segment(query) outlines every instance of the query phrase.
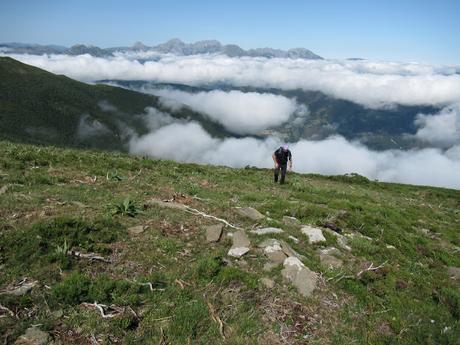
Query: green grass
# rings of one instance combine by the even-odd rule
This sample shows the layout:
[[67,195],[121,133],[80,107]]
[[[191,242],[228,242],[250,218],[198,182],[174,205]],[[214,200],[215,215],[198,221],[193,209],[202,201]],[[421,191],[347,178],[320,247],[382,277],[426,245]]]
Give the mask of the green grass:
[[[460,192],[455,190],[373,182],[359,176],[328,177],[317,175],[288,174],[287,185],[272,185],[271,171],[263,169],[235,169],[148,159],[120,154],[34,146],[3,141],[0,145],[0,186],[7,186],[7,191],[0,196],[0,291],[26,278],[40,281],[27,295],[19,297],[0,294],[0,305],[14,311],[17,317],[0,317],[0,332],[3,342],[11,343],[32,324],[40,324],[62,343],[88,343],[92,334],[102,343],[149,344],[162,342],[172,344],[302,344],[306,342],[317,344],[459,344],[460,289],[447,275],[447,266],[460,266]],[[286,241],[305,258],[304,264],[323,275],[313,297],[305,299],[281,279],[279,267],[267,273],[263,269],[266,260],[262,252],[253,249],[240,260],[229,260],[226,254],[232,242],[225,234],[218,244],[205,244],[202,227],[214,223],[210,220],[177,210],[154,207],[148,204],[150,198],[169,199],[175,196],[181,202],[250,230],[254,223],[233,212],[233,206],[253,206],[272,220],[261,220],[260,225],[283,227],[286,233],[275,236]],[[330,270],[320,264],[316,250],[326,245],[309,246],[299,229],[282,226],[283,215],[296,216],[302,223],[320,226],[332,218],[344,232],[357,234],[349,242],[353,252],[343,252],[344,267]],[[83,305],[95,302],[125,308],[118,317],[103,320],[97,311]],[[66,255],[68,248],[85,253],[93,252],[108,258],[110,262],[93,261]],[[338,279],[342,276],[353,276],[372,262],[375,266],[386,263],[383,269],[356,277]],[[270,276],[276,283],[274,290],[265,289],[258,280]],[[146,225],[144,232],[135,236],[129,234],[128,227]],[[249,234],[254,245],[271,236],[260,237]],[[336,239],[326,233],[327,245],[337,245]],[[221,336],[216,316],[223,322],[225,339]],[[288,239],[289,234],[301,240],[297,245]],[[429,229],[429,235],[424,235],[420,229]]]

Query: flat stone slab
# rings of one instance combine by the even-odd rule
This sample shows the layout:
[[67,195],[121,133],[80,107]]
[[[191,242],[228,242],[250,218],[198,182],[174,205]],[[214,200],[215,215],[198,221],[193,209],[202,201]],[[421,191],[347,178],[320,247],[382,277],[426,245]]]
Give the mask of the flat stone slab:
[[137,225],[139,226],[135,226],[128,228],[128,231],[130,235],[138,235],[144,232],[147,227],[143,225]]
[[283,216],[283,224],[287,225],[288,226],[296,227],[300,227],[301,225],[300,221],[297,218],[289,216]]
[[284,267],[281,273],[284,279],[289,282],[293,284],[297,289],[300,294],[305,297],[309,297],[312,293],[316,287],[318,277],[316,273],[312,271],[303,264],[298,258],[294,257],[289,257],[285,259],[283,265]]
[[42,331],[36,327],[31,327],[26,330],[25,334],[21,335],[15,342],[14,344],[19,345],[45,345],[49,343],[50,339],[49,334],[45,332]]
[[222,234],[223,228],[223,224],[214,224],[216,225],[212,225],[204,227],[206,235],[206,241],[209,242],[218,242],[220,239]]
[[320,243],[322,242],[326,242],[326,239],[323,234],[321,229],[317,228],[307,225],[303,225],[301,228],[301,232],[305,235],[306,235],[310,244]]
[[243,230],[239,230],[233,234],[233,244],[231,248],[228,253],[228,255],[237,258],[239,258],[245,254],[250,250],[250,241],[246,234]]
[[274,234],[278,233],[282,233],[284,232],[282,229],[278,228],[270,227],[266,227],[268,228],[262,228],[254,230],[251,230],[251,234],[252,233],[259,235]]
[[235,207],[236,212],[241,215],[243,216],[251,219],[257,221],[261,220],[265,218],[265,216],[255,209],[251,207]]

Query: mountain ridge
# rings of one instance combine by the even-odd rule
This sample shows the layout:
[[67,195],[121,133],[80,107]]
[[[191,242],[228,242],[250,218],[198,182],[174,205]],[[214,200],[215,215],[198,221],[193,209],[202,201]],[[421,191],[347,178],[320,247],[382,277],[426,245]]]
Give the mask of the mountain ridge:
[[89,54],[93,56],[100,57],[112,56],[117,52],[142,52],[149,51],[167,54],[183,55],[184,56],[200,54],[222,54],[231,57],[240,57],[245,56],[254,57],[277,58],[308,59],[323,59],[322,57],[305,48],[298,47],[285,50],[266,47],[262,48],[254,48],[246,50],[235,44],[223,44],[216,40],[203,40],[190,43],[186,43],[176,37],[163,43],[152,46],[145,45],[141,42],[135,42],[133,46],[129,47],[116,47],[102,48],[94,45],[76,44],[70,47],[65,47],[53,45],[47,45],[16,43],[0,43],[0,50],[2,47],[10,53],[23,54],[63,54],[74,55]]

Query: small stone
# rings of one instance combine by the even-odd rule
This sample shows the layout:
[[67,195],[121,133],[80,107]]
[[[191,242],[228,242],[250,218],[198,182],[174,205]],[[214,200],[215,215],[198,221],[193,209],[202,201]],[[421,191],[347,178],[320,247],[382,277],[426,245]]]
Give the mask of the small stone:
[[250,250],[249,245],[250,247],[250,242],[246,234],[243,230],[242,230],[235,232],[233,236],[233,244],[231,248],[228,253],[228,255],[237,258],[239,258],[245,254]]
[[315,228],[311,226],[307,225],[303,225],[301,229],[301,232],[307,236],[310,244],[320,243],[321,242],[325,242],[326,240],[322,233],[322,230],[318,228]]
[[392,245],[386,245],[386,248],[389,249],[396,249],[396,247]]
[[300,227],[301,223],[300,222],[297,218],[288,216],[283,216],[283,223],[287,226],[296,227]]
[[297,289],[299,293],[305,297],[309,297],[316,287],[317,279],[318,279],[317,274],[306,267],[298,258],[293,257],[289,257],[285,259],[283,264],[284,268],[281,272],[284,279],[292,283]]
[[460,285],[460,267],[456,267],[450,266],[452,267],[448,267],[447,272],[450,278],[454,280]]
[[253,233],[259,235],[272,234],[281,233],[285,232],[281,229],[272,227],[268,227],[266,228],[262,228],[250,231]]
[[[326,228],[324,231],[333,236],[337,239],[337,244],[343,249],[349,251],[353,250],[352,249],[348,244],[348,238],[343,235],[339,234],[336,232]],[[347,235],[346,233],[345,235]]]
[[5,185],[1,187],[0,190],[0,195],[4,194],[6,193],[8,189],[8,185]]
[[134,236],[143,233],[146,228],[144,225],[137,225],[139,226],[135,226],[128,228],[128,230],[129,234]]
[[237,212],[239,214],[243,216],[251,219],[257,221],[261,220],[265,218],[265,216],[255,209],[251,207],[235,207],[235,209]]
[[260,279],[260,281],[262,284],[264,286],[269,289],[273,289],[275,285],[275,283],[272,279],[264,277]]
[[208,226],[205,227],[206,235],[206,241],[209,242],[218,242],[222,234],[223,228],[223,224],[217,224]]
[[317,252],[319,252],[320,260],[321,264],[329,268],[338,268],[342,267],[343,263],[343,261],[335,256],[340,256],[341,254],[339,250],[333,247],[329,247],[329,248],[322,249]]
[[277,264],[275,264],[271,262],[266,262],[268,263],[265,263],[263,267],[263,271],[268,272],[269,272],[273,269],[279,265]]
[[25,334],[20,336],[15,342],[14,344],[19,345],[44,345],[49,343],[50,339],[48,333],[44,332],[39,329],[35,327],[31,327],[26,330]]

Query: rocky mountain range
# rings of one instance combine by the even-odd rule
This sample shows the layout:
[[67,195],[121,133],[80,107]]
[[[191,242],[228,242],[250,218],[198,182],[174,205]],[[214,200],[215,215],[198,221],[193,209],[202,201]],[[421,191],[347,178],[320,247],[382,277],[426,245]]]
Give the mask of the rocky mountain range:
[[105,57],[112,56],[117,52],[156,52],[166,54],[172,54],[185,56],[189,55],[204,54],[223,54],[232,57],[238,57],[247,56],[254,57],[277,58],[308,59],[323,59],[320,56],[305,48],[296,48],[285,50],[269,48],[243,49],[237,45],[233,44],[222,44],[216,40],[204,40],[191,43],[186,43],[176,38],[154,46],[147,46],[140,42],[136,42],[132,47],[122,47],[102,48],[90,45],[78,44],[68,47],[53,45],[25,44],[21,43],[0,43],[0,51],[16,54],[60,54],[75,55],[88,54],[98,57]]

